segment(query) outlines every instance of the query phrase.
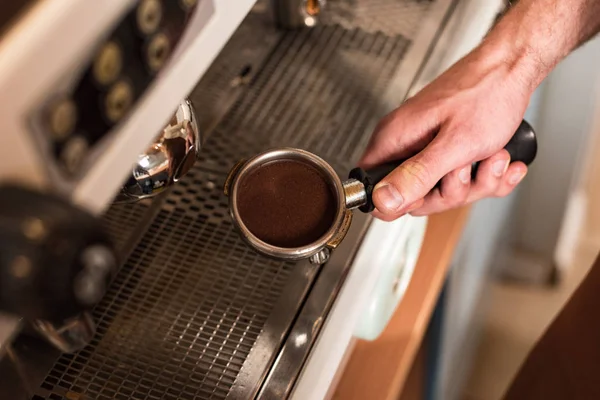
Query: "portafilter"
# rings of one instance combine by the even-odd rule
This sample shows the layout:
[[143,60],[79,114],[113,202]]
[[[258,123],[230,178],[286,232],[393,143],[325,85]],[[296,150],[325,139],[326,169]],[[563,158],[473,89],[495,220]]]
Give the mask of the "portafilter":
[[[399,160],[382,164],[366,171],[360,168],[351,169],[347,180],[342,181],[331,166],[321,158],[307,151],[294,148],[276,148],[261,153],[251,158],[239,161],[230,171],[225,183],[224,192],[229,198],[229,211],[234,225],[246,243],[261,254],[281,260],[299,260],[308,258],[313,264],[321,264],[327,261],[331,250],[335,249],[344,238],[351,224],[353,209],[357,208],[366,214],[374,210],[372,195],[375,185],[406,160]],[[505,148],[511,156],[511,162],[520,161],[528,165],[534,160],[537,152],[537,142],[535,132],[524,119]],[[472,170],[472,179],[474,179],[478,163],[474,163]]]

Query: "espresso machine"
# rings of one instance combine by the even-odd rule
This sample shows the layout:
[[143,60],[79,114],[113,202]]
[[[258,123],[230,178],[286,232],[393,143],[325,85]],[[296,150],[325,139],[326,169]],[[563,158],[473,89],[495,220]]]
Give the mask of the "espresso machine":
[[[346,173],[359,158],[378,119],[437,75],[455,59],[479,41],[502,7],[501,1],[481,6],[474,1],[442,0],[130,0],[21,0],[0,5],[0,221],[0,397],[15,399],[153,399],[324,398],[352,340],[377,338],[407,287],[424,234],[426,219],[407,217],[389,225],[357,214],[345,238],[326,260],[311,263],[274,260],[254,252],[240,239],[229,217],[223,189],[228,172],[237,161],[271,147],[290,146],[306,149],[324,158],[339,175]],[[475,15],[476,26],[463,24]]]

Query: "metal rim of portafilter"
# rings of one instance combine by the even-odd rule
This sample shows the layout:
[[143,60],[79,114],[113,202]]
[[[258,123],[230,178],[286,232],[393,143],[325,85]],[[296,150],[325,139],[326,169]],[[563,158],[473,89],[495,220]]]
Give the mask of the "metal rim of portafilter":
[[[309,258],[314,263],[321,263],[327,260],[330,250],[335,248],[341,242],[348,230],[353,215],[346,206],[346,190],[338,176],[331,166],[318,156],[304,150],[291,148],[278,148],[261,153],[249,159],[237,163],[228,175],[225,185],[225,193],[229,198],[229,211],[236,229],[240,232],[243,239],[253,248],[260,253],[274,258],[286,260],[297,260]],[[288,248],[275,246],[260,239],[249,230],[240,216],[238,198],[240,183],[248,175],[267,162],[291,160],[307,164],[315,168],[321,175],[337,198],[336,210],[333,222],[327,232],[315,241],[304,246]]]

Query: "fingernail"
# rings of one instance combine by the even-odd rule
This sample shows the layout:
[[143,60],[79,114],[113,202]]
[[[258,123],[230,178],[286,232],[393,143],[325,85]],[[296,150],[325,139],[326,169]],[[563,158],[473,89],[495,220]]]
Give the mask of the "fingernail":
[[492,166],[492,169],[493,173],[496,177],[500,177],[505,173],[507,168],[509,164],[509,160],[498,160],[500,161],[496,161]]
[[[403,198],[399,192],[394,186],[387,183],[385,183],[378,186],[376,186],[373,193],[374,196],[377,195],[377,198],[381,204],[382,203],[386,210],[391,211],[395,211],[401,207],[404,201]],[[384,209],[379,211],[385,211]]]
[[465,184],[469,183],[470,179],[470,172],[468,167],[465,167],[460,171],[458,176],[461,183]]
[[509,184],[514,185],[518,184],[524,177],[526,175],[523,173],[519,173],[519,172],[511,175],[509,179]]

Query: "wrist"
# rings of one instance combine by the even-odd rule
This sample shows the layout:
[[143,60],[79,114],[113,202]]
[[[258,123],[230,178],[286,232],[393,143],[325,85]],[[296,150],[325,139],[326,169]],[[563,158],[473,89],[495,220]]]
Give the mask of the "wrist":
[[495,62],[503,64],[511,76],[522,81],[522,85],[532,92],[541,83],[557,64],[573,50],[578,44],[578,35],[570,31],[563,31],[557,27],[556,21],[565,17],[561,15],[565,10],[555,10],[551,12],[543,12],[546,1],[518,1],[490,32],[478,48]]
[[495,29],[484,40],[477,49],[478,57],[484,62],[492,65],[496,68],[503,71],[506,81],[513,84],[527,95],[531,95],[556,65],[558,57],[544,57],[540,54],[539,50],[532,46],[526,41],[516,39],[511,33],[505,33],[500,29]]

